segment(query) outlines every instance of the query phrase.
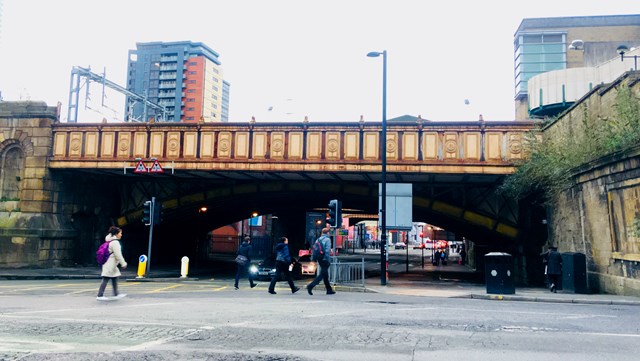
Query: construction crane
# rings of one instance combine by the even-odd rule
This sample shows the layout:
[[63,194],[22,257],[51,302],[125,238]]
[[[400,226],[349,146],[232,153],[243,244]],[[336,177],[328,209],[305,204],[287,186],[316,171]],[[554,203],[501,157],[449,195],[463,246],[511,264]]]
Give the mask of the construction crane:
[[81,86],[81,78],[87,78],[86,95],[88,99],[89,95],[89,82],[92,81],[102,84],[103,89],[102,106],[105,106],[104,101],[105,95],[104,88],[108,87],[126,95],[129,101],[128,109],[132,107],[131,102],[142,102],[144,106],[143,111],[143,116],[142,120],[132,118],[129,113],[125,121],[148,121],[148,107],[157,110],[161,115],[160,121],[164,121],[167,117],[167,111],[164,107],[148,100],[146,96],[139,95],[115,83],[108,80],[104,74],[102,75],[91,72],[90,68],[85,68],[74,66],[71,73],[70,92],[69,99],[68,118],[67,122],[73,123],[77,123],[79,98],[79,93]]

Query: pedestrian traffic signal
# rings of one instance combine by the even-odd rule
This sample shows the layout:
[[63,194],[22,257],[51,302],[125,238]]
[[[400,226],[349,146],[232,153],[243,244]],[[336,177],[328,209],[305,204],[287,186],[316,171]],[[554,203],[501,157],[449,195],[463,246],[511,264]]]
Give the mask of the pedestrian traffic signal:
[[153,225],[157,225],[161,223],[163,219],[163,207],[161,202],[156,201],[155,200],[153,209],[154,207]]
[[151,225],[152,209],[152,202],[150,201],[145,201],[143,207],[143,216],[142,220],[145,225]]
[[328,209],[328,215],[326,221],[331,227],[340,228],[342,224],[342,220],[341,201],[334,199],[329,202]]

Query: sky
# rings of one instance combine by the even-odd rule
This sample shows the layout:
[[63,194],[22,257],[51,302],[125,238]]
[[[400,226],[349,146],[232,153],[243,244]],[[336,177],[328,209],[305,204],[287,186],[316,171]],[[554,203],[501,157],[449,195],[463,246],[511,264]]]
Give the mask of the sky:
[[[282,121],[337,121],[378,121],[382,120],[383,58],[366,57],[370,51],[387,51],[387,119],[409,114],[436,121],[477,120],[480,113],[486,121],[514,120],[513,35],[524,18],[635,14],[640,13],[640,2],[635,0],[543,0],[510,2],[502,0],[451,0],[447,1],[401,0],[387,1],[371,0],[191,0],[187,2],[160,0],[0,0],[0,89],[3,100],[40,100],[51,106],[62,103],[62,121],[67,121],[71,71],[74,66],[89,67],[95,73],[106,73],[107,79],[125,87],[128,51],[139,42],[164,41],[189,41],[205,43],[220,55],[224,79],[231,84],[229,121],[245,122],[254,117],[259,122]],[[89,98],[81,91],[78,122],[123,121],[124,96],[108,89],[103,107],[101,86],[91,82]]]

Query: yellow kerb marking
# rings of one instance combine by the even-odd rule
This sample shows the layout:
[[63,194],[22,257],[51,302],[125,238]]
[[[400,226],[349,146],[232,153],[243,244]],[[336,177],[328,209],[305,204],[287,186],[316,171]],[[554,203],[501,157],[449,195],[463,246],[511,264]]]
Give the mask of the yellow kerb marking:
[[177,284],[175,285],[174,285],[158,289],[145,292],[146,293],[158,293],[167,290],[183,286],[182,284]]

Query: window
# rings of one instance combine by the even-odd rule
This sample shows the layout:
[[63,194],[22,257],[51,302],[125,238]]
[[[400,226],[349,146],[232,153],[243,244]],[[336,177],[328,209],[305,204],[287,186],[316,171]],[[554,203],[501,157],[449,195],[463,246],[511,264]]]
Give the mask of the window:
[[190,71],[189,70],[188,75],[194,75],[198,73],[195,71]]
[[191,66],[196,66],[197,64],[197,62],[189,62],[188,65]]
[[187,92],[190,93],[195,93],[196,91],[196,89],[188,89]]
[[213,90],[215,91],[219,91],[219,88],[217,86],[213,86]]
[[193,107],[187,107],[186,110],[189,111],[195,111],[195,108]]
[[188,84],[196,84],[197,81],[195,80],[190,80],[189,79]]
[[195,102],[195,98],[189,98],[188,97],[187,102]]

